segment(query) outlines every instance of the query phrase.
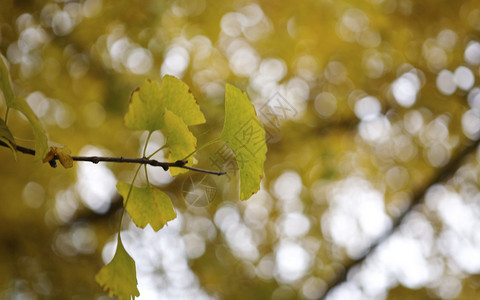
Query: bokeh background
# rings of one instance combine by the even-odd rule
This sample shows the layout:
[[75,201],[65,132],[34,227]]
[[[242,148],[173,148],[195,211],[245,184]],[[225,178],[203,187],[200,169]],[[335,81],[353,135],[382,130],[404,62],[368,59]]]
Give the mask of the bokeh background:
[[[201,145],[219,136],[223,122],[224,83],[229,83],[247,91],[267,131],[268,153],[261,190],[247,202],[238,201],[238,171],[222,144],[211,145],[196,155],[201,168],[228,171],[228,176],[203,176],[189,173],[173,178],[161,169],[149,168],[151,182],[170,194],[179,218],[160,231],[138,229],[127,219],[122,234],[125,247],[136,261],[141,299],[407,299],[480,299],[480,209],[478,140],[480,136],[480,2],[476,0],[372,0],[236,1],[178,0],[86,0],[68,1],[0,0],[0,52],[8,62],[17,94],[26,98],[41,121],[53,145],[67,145],[74,155],[94,155],[139,157],[146,134],[127,130],[122,123],[130,93],[146,79],[160,80],[165,73],[177,76],[189,84],[208,122],[193,129]],[[116,181],[131,181],[134,165],[77,163],[68,170],[34,162],[32,157],[20,154],[17,162],[7,148],[0,148],[0,299],[109,299],[93,279],[97,271],[112,258],[122,202],[115,189]],[[8,124],[19,145],[33,147],[32,130],[21,114],[11,111]],[[164,136],[154,134],[149,153],[164,144]],[[0,116],[6,112],[5,100],[0,95]]]

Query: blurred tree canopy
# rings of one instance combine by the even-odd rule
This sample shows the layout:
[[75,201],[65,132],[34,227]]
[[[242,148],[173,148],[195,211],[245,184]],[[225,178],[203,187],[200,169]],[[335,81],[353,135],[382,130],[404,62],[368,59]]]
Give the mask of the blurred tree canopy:
[[[139,157],[147,134],[129,131],[122,122],[131,92],[148,78],[158,80],[167,73],[187,81],[209,122],[195,129],[199,145],[220,135],[223,122],[224,85],[230,83],[248,92],[267,131],[268,151],[261,191],[244,203],[238,197],[238,173],[227,151],[218,143],[201,150],[197,157],[201,168],[228,171],[227,176],[215,177],[189,173],[173,178],[161,169],[148,168],[153,174],[149,180],[172,197],[178,218],[159,232],[138,229],[129,221],[121,235],[126,249],[136,261],[141,299],[318,299],[326,295],[327,299],[472,299],[480,298],[480,194],[479,189],[480,85],[480,2],[475,0],[449,1],[374,0],[236,1],[179,0],[153,1],[74,0],[70,1],[1,0],[0,7],[0,51],[8,63],[17,94],[27,99],[54,145],[68,145],[73,154]],[[16,162],[7,148],[0,148],[0,299],[108,299],[94,279],[95,273],[112,258],[122,199],[115,191],[116,182],[131,179],[132,165],[76,163],[73,169],[54,169],[20,153]],[[32,148],[33,133],[26,119],[12,111],[7,123],[19,144]],[[157,146],[164,144],[164,136],[155,133],[151,141]],[[0,115],[5,116],[6,104],[0,95]],[[192,201],[192,193],[201,192],[201,202]],[[163,152],[155,157],[166,161]]]

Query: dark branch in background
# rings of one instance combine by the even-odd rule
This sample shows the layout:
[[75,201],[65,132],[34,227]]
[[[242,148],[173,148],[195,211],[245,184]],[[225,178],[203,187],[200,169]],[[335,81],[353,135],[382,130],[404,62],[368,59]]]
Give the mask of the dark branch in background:
[[[144,164],[161,167],[166,171],[171,167],[181,168],[204,173],[215,175],[225,175],[227,172],[219,172],[207,170],[186,166],[187,161],[179,160],[175,162],[160,162],[154,159],[142,158],[109,157],[86,156],[70,156],[74,161],[78,161],[91,162],[95,164],[102,162],[130,163]],[[28,148],[16,145],[15,147],[17,151],[26,154],[31,155],[35,155],[35,150]],[[58,160],[57,155],[49,162],[52,167],[56,167],[56,160]],[[0,146],[7,147],[9,146],[0,140]]]
[[322,297],[318,299],[324,300],[331,291],[347,280],[347,276],[350,270],[364,262],[373,251],[396,231],[403,222],[406,216],[418,206],[421,204],[427,191],[431,186],[444,181],[453,176],[456,171],[460,168],[466,157],[476,150],[480,143],[480,139],[477,140],[469,144],[456,155],[447,165],[440,169],[432,179],[422,188],[415,193],[412,200],[406,209],[402,213],[400,216],[393,221],[393,225],[390,230],[385,233],[372,244],[371,245],[360,258],[351,261],[344,266],[344,271],[338,274],[338,276],[328,285],[326,290]]

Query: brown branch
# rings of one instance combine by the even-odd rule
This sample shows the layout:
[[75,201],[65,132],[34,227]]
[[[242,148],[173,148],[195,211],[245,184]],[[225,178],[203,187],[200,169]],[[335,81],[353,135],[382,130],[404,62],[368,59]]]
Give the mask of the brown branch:
[[[160,162],[154,159],[142,158],[109,157],[88,156],[70,156],[75,161],[79,161],[90,162],[96,164],[100,162],[132,163],[143,164],[154,166],[162,167],[166,171],[171,167],[187,169],[193,171],[215,175],[225,175],[227,172],[219,172],[202,169],[194,168],[186,165],[187,161],[179,160],[175,162]],[[15,147],[17,151],[26,154],[35,156],[35,150],[28,148],[16,145]],[[49,162],[52,167],[56,167],[56,160],[58,160],[57,155]],[[7,147],[9,146],[0,140],[0,146]]]
[[466,158],[468,156],[477,149],[480,144],[480,139],[477,139],[466,146],[445,166],[438,171],[425,186],[414,193],[413,198],[409,205],[402,213],[402,214],[393,221],[393,226],[373,243],[370,246],[360,258],[351,261],[344,266],[344,270],[340,273],[337,276],[334,280],[330,282],[322,297],[318,298],[322,300],[326,299],[327,295],[334,289],[347,280],[347,276],[350,270],[351,270],[365,261],[373,251],[395,232],[403,222],[406,216],[422,203],[423,200],[426,193],[431,186],[444,181],[453,176],[458,169],[459,169]]

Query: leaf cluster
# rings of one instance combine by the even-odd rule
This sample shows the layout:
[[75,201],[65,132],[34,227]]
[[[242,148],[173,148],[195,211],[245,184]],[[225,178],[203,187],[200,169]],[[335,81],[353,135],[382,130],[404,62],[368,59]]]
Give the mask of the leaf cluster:
[[[144,146],[142,161],[149,161],[152,156],[162,150],[168,150],[169,167],[163,167],[174,176],[193,170],[202,171],[193,167],[197,162],[194,156],[197,151],[197,139],[188,127],[205,123],[206,119],[188,85],[173,76],[166,75],[160,84],[149,79],[131,93],[129,108],[124,118],[127,129],[148,131],[148,137]],[[112,260],[99,271],[95,279],[105,290],[121,299],[131,299],[138,295],[135,262],[125,249],[120,236],[122,221],[126,211],[138,227],[144,228],[149,224],[157,232],[177,216],[170,197],[164,192],[149,182],[146,164],[139,164],[131,183],[118,182],[116,187],[118,192],[123,198],[123,211],[119,225],[116,251]],[[220,137],[208,143],[204,147],[219,141],[225,142],[234,154],[240,171],[240,200],[246,200],[259,190],[266,154],[265,131],[258,119],[255,110],[246,93],[231,85],[227,85],[225,96],[225,120],[223,130]],[[74,160],[90,161],[98,164],[99,159],[80,157],[71,157],[69,148],[49,147],[47,137],[35,115],[24,99],[15,96],[7,67],[2,57],[0,61],[0,87],[7,102],[7,112],[5,120],[0,118],[0,141],[11,149],[17,160],[17,149],[25,149],[16,144],[14,137],[7,125],[8,109],[16,109],[25,115],[34,131],[35,139],[35,159],[54,165],[58,159],[64,168],[72,168]],[[165,144],[152,153],[148,154],[146,152],[152,133],[159,130],[166,138]],[[143,165],[147,180],[146,186],[136,186],[135,181]]]

